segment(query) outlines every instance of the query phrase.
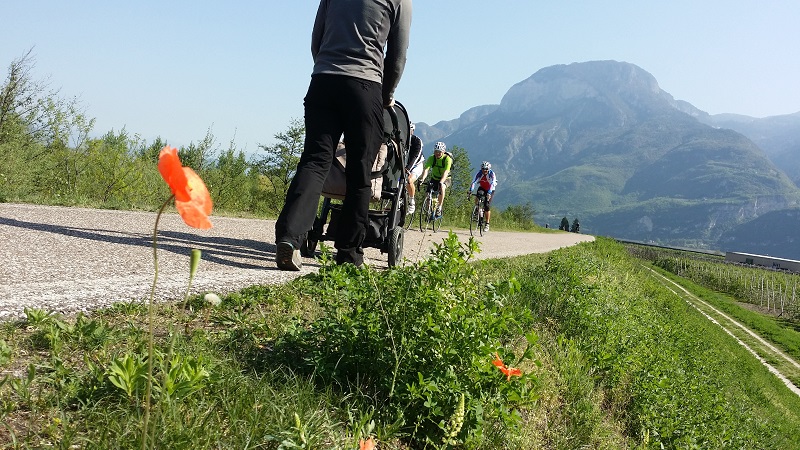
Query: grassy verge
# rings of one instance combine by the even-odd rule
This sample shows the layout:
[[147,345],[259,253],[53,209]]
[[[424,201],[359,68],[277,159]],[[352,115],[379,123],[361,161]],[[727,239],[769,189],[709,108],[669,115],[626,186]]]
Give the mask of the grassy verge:
[[[26,321],[3,324],[0,336],[0,444],[8,448],[76,447],[85,448],[358,448],[358,439],[375,435],[382,449],[429,448],[533,449],[626,448],[800,448],[800,401],[731,339],[655,281],[614,242],[603,239],[543,255],[469,263],[474,248],[449,237],[423,262],[382,272],[323,263],[320,272],[279,287],[253,287],[225,297],[219,306],[193,297],[185,310],[178,305],[160,305],[157,312],[152,403],[145,404],[147,340],[146,307],[127,303],[88,316],[65,318],[30,310]],[[145,412],[149,412],[149,434],[142,436]]]
[[742,306],[742,302],[731,296],[713,291],[662,269],[656,268],[661,274],[689,290],[703,300],[729,315],[778,347],[796,360],[800,360],[800,331],[796,324],[774,315],[766,315]]
[[711,317],[786,377],[796,386],[800,386],[800,368],[798,354],[800,350],[800,333],[791,327],[787,327],[782,320],[771,315],[764,315],[747,308],[730,296],[709,290],[664,270],[656,268],[655,270],[663,277],[682,287],[689,292],[676,290],[675,293],[700,310]]

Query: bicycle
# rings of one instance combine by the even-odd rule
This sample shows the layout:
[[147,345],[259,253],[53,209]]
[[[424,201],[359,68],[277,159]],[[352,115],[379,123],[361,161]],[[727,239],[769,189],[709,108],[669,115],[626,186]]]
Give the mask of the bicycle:
[[422,205],[419,211],[419,219],[420,231],[425,231],[427,226],[429,222],[435,233],[441,228],[443,214],[439,215],[436,215],[440,182],[431,179],[427,182],[426,195]]
[[479,233],[482,236],[484,232],[485,224],[484,212],[486,208],[487,197],[484,191],[480,190],[474,195],[477,197],[477,202],[472,211],[470,218],[470,234],[474,236],[474,230],[476,226]]

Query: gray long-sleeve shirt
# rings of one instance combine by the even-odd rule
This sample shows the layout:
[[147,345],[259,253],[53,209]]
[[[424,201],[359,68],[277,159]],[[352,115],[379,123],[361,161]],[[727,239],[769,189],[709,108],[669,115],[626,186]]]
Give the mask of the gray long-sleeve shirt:
[[404,69],[410,33],[412,10],[412,0],[321,0],[316,17],[312,34],[311,50],[314,61],[314,68],[312,74],[330,74],[345,75],[376,82],[382,83],[384,103],[392,99]]

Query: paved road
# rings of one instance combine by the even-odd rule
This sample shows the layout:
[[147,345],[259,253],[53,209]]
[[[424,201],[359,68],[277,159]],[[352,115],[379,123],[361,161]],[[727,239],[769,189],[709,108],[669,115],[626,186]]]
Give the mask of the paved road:
[[[149,297],[154,273],[153,265],[152,234],[156,213],[0,203],[0,320],[23,317],[24,308],[32,307],[64,313],[86,311],[118,302],[142,300]],[[274,221],[254,219],[212,217],[213,229],[204,231],[188,228],[176,214],[165,214],[159,223],[159,275],[156,296],[159,300],[182,298],[187,287],[189,255],[192,248],[202,249],[202,262],[192,285],[192,293],[215,292],[222,294],[257,284],[278,284],[317,270],[319,266],[313,259],[305,259],[302,272],[285,272],[277,270],[274,263]],[[513,233],[492,231],[482,238],[480,258],[493,258],[545,252],[582,242],[594,240],[592,236],[570,233]],[[424,233],[409,230],[405,236],[404,257],[413,260],[426,257],[433,243],[441,242],[446,233]],[[376,249],[367,249],[366,253],[373,267],[386,267],[386,257]],[[469,231],[453,230],[463,240],[469,240]]]

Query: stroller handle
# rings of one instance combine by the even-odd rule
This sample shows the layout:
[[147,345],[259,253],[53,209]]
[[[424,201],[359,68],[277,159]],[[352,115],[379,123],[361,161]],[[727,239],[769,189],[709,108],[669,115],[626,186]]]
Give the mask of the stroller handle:
[[392,121],[393,130],[398,130],[399,132],[399,126],[397,114],[394,108],[394,106],[387,106],[386,109],[388,110],[390,117]]

